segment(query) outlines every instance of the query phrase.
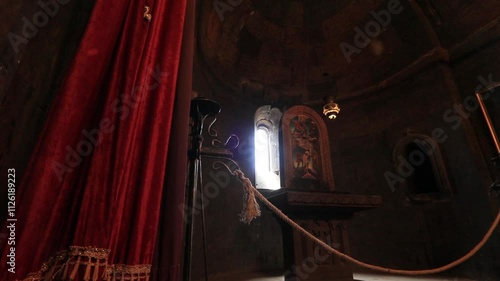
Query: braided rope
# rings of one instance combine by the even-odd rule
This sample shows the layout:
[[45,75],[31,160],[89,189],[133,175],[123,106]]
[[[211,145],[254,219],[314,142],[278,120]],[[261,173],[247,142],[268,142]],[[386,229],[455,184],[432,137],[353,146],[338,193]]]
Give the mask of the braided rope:
[[[483,238],[475,247],[462,257],[446,265],[434,269],[418,270],[410,270],[392,269],[374,265],[363,262],[356,259],[333,248],[303,228],[287,216],[269,201],[253,186],[251,182],[240,169],[236,169],[232,174],[240,179],[244,185],[245,197],[245,202],[255,202],[255,195],[259,199],[272,211],[293,228],[308,238],[317,243],[327,251],[359,266],[379,272],[404,275],[425,275],[439,273],[454,267],[464,262],[477,253],[485,244],[489,239],[498,225],[500,220],[500,211],[496,218]],[[246,218],[245,222],[248,223],[254,218],[255,218],[256,212],[249,216],[244,215],[247,210],[246,208],[259,208],[251,205],[247,204],[242,213],[242,217]]]

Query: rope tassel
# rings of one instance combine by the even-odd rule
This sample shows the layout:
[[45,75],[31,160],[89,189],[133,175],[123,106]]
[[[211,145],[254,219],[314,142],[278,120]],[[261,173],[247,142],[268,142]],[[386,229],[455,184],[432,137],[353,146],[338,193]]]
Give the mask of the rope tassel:
[[261,214],[260,206],[258,204],[256,200],[255,195],[256,190],[254,189],[253,185],[249,179],[245,177],[241,170],[234,170],[233,175],[239,178],[243,183],[244,187],[244,191],[243,210],[239,215],[240,221],[249,224],[254,219],[260,216]]

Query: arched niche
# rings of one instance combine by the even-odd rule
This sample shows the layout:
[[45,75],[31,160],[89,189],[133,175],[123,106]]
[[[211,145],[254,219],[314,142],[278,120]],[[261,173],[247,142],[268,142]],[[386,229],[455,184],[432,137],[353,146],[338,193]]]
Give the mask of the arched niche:
[[328,135],[327,129],[321,116],[309,107],[299,105],[289,108],[284,114],[282,120],[283,150],[284,157],[283,161],[284,171],[285,188],[289,189],[310,190],[334,190],[334,184]]
[[418,204],[430,202],[446,201],[452,197],[453,191],[442,154],[438,144],[433,138],[424,134],[413,133],[409,133],[397,143],[393,151],[393,159],[396,170],[402,178],[401,185],[409,202]]

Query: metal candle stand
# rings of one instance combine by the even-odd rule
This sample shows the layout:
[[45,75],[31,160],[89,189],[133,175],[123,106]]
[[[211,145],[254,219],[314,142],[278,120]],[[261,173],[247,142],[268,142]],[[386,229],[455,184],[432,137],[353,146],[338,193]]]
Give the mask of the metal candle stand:
[[[191,280],[191,267],[193,243],[193,233],[194,227],[193,214],[195,214],[195,204],[198,194],[203,192],[201,157],[208,157],[221,158],[231,162],[232,153],[228,150],[237,148],[239,144],[239,139],[236,135],[232,134],[223,142],[218,139],[218,131],[212,128],[217,120],[217,115],[221,110],[220,105],[215,101],[205,98],[200,98],[192,99],[190,109],[191,125],[191,147],[188,153],[189,159],[189,168],[188,184],[186,194],[187,212],[184,214],[186,223],[185,234],[184,265],[183,280],[187,281]],[[208,280],[208,275],[206,249],[206,242],[205,221],[204,208],[201,208],[201,214],[204,251],[205,280]],[[207,133],[212,138],[211,147],[203,147],[203,131],[205,120],[210,117],[214,117],[208,127]],[[201,205],[204,206],[203,197],[200,195]]]

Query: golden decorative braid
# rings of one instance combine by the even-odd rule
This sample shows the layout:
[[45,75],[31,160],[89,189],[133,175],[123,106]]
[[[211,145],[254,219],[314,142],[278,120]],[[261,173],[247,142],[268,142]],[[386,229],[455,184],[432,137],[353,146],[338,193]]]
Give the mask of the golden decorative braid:
[[110,252],[109,249],[91,247],[71,246],[67,249],[59,252],[42,265],[41,270],[37,272],[29,273],[23,281],[38,281],[61,280],[75,280],[78,274],[83,274],[83,281],[89,281],[109,280],[116,281],[149,281],[151,268],[151,265],[124,265],[120,264],[114,265],[109,265],[107,260]]

